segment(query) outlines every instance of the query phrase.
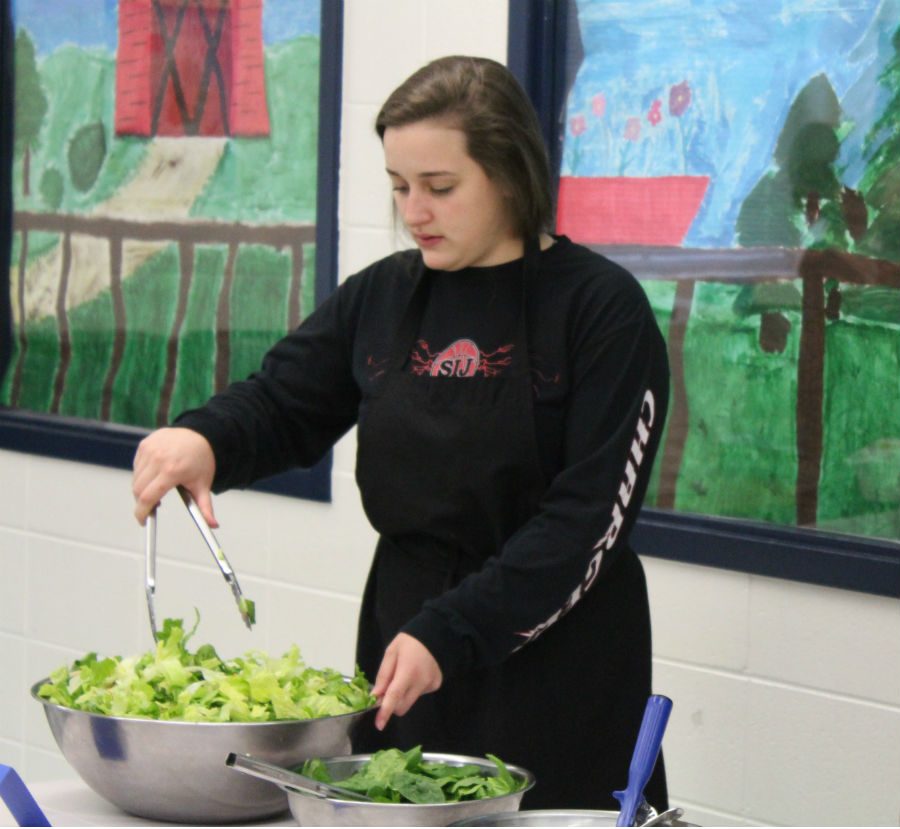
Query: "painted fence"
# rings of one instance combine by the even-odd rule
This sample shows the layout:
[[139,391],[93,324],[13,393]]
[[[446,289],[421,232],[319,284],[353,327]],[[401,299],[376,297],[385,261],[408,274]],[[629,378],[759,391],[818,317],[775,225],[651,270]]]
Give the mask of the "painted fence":
[[[685,359],[685,340],[694,307],[695,293],[699,284],[729,285],[789,286],[799,279],[801,287],[794,309],[800,320],[799,344],[789,363],[796,368],[795,432],[796,476],[794,487],[797,526],[815,527],[819,522],[819,491],[822,474],[826,404],[826,331],[828,323],[842,320],[841,291],[849,285],[900,290],[900,264],[833,250],[758,248],[719,250],[634,246],[594,248],[628,268],[643,281],[674,281],[675,289],[667,331],[672,380],[672,399],[666,438],[657,467],[656,507],[675,510],[679,484],[683,486],[682,463],[693,418],[695,428],[698,413],[692,413]],[[761,309],[759,315],[760,350],[775,351],[784,349],[785,332],[779,330],[781,314]],[[887,482],[873,482],[871,486],[891,487],[882,501],[895,509],[900,502],[900,489]],[[860,400],[859,406],[877,408],[878,391],[893,397],[890,389],[872,389],[870,401]],[[711,478],[713,485],[728,486],[729,481]],[[894,446],[885,446],[884,462]],[[892,427],[886,422],[884,434],[890,436]],[[758,417],[764,421],[767,412],[758,410]],[[772,399],[769,404],[773,410],[780,402]],[[853,382],[849,375],[838,382]],[[706,378],[706,382],[717,382],[716,378]],[[696,384],[705,379],[694,377]]]
[[175,381],[180,335],[185,318],[194,270],[194,250],[200,246],[224,246],[227,250],[223,284],[218,296],[216,315],[215,391],[221,390],[228,384],[231,346],[231,291],[238,252],[241,245],[260,245],[291,252],[291,274],[288,301],[288,329],[299,325],[304,266],[303,244],[315,243],[315,225],[286,223],[274,225],[255,225],[209,221],[135,221],[111,217],[15,212],[14,231],[20,235],[19,256],[17,266],[17,352],[11,385],[10,404],[17,407],[21,396],[25,361],[29,346],[26,321],[25,288],[30,234],[38,232],[60,234],[62,254],[56,304],[56,320],[59,336],[59,352],[50,411],[58,414],[72,355],[72,345],[67,297],[70,276],[72,236],[79,234],[105,239],[108,245],[110,265],[109,284],[115,321],[112,352],[103,388],[99,419],[110,420],[113,387],[122,362],[128,325],[123,289],[123,245],[127,240],[172,243],[177,247],[180,274],[177,302],[171,330],[168,334],[165,375],[157,407],[156,424],[167,423]]

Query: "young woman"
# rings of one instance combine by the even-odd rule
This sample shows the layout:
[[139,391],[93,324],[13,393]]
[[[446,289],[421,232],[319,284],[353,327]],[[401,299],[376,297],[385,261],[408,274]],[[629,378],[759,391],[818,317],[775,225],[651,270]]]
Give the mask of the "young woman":
[[[359,620],[357,659],[381,701],[373,729],[357,736],[356,751],[422,744],[425,750],[498,756],[534,771],[538,782],[523,804],[528,808],[618,808],[610,792],[626,786],[630,756],[652,682],[649,614],[643,568],[626,541],[646,488],[667,409],[668,371],[665,345],[640,284],[620,266],[560,236],[551,236],[550,176],[536,116],[519,84],[501,64],[481,58],[449,57],[427,64],[392,93],[376,119],[397,213],[416,247],[387,257],[346,280],[317,311],[270,350],[259,372],[143,440],[134,459],[135,514],[141,523],[167,490],[183,483],[215,526],[210,493],[244,485],[294,465],[311,466],[352,426],[358,426],[357,480],[366,514],[379,535]],[[662,761],[646,791],[657,809],[668,806]]]

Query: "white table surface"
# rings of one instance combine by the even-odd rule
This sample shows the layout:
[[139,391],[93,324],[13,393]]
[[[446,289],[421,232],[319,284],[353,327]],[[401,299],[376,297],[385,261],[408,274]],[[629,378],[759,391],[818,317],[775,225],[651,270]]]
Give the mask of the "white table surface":
[[[147,820],[125,813],[98,795],[80,780],[60,780],[27,784],[32,795],[52,826],[172,826],[176,824]],[[297,826],[290,813],[286,812],[283,816],[249,825],[262,826]],[[17,825],[4,803],[0,800],[0,826],[13,826]]]

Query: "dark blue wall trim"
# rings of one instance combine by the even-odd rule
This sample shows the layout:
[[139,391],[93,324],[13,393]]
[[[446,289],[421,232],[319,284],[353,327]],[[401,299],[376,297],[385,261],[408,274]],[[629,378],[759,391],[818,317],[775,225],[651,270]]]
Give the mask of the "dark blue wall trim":
[[[0,0],[0,274],[9,274],[12,226],[12,173],[14,136],[13,131],[14,52],[14,38],[10,0]],[[10,291],[1,289],[7,281],[0,276],[0,378],[4,375],[12,353],[12,315]]]
[[[145,430],[65,417],[32,414],[10,409],[0,409],[0,448],[61,459],[117,468],[130,469],[137,444],[145,434]],[[251,489],[321,501],[330,501],[331,455],[309,470],[296,470],[256,482]]]
[[320,304],[336,287],[338,267],[338,199],[341,123],[343,21],[343,1],[321,0],[320,78],[319,95],[319,130],[318,139],[316,257],[316,304]]
[[[740,521],[644,509],[630,539],[638,554],[755,574],[900,598],[900,543]],[[561,154],[566,93],[582,59],[575,0],[509,0],[508,65],[526,89],[538,111],[554,172],[558,173]]]
[[[316,245],[316,303],[320,303],[337,285],[338,196],[343,26],[343,0],[321,0],[319,149]],[[0,448],[119,468],[130,468],[137,444],[147,432],[141,429],[79,419],[33,414],[20,410],[0,408]],[[12,226],[12,92],[14,88],[11,7],[9,0],[0,0],[2,47],[0,134],[0,254],[0,356],[0,377],[12,353],[12,320],[8,282]],[[331,453],[310,470],[295,470],[257,482],[252,489],[321,501],[331,501]]]
[[632,547],[641,554],[661,558],[892,597],[900,597],[900,552],[896,543],[787,527],[781,527],[695,515],[676,514],[648,508],[643,511],[631,537]]
[[581,42],[578,33],[575,0],[510,0],[509,9],[507,65],[527,91],[538,113],[553,175],[557,177],[561,158],[565,99],[581,60]]

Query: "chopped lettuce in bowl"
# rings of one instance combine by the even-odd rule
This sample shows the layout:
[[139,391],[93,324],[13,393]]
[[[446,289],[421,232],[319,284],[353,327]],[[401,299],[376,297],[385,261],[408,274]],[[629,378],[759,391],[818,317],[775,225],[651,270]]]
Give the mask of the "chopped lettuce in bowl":
[[368,681],[359,669],[351,679],[332,669],[315,669],[305,664],[296,645],[277,658],[255,649],[233,659],[222,659],[209,643],[192,652],[187,646],[197,627],[186,633],[181,619],[166,619],[154,649],[136,657],[100,657],[92,652],[72,664],[53,671],[37,692],[41,698],[60,706],[110,716],[194,722],[260,722],[313,719],[362,711],[375,705]]

